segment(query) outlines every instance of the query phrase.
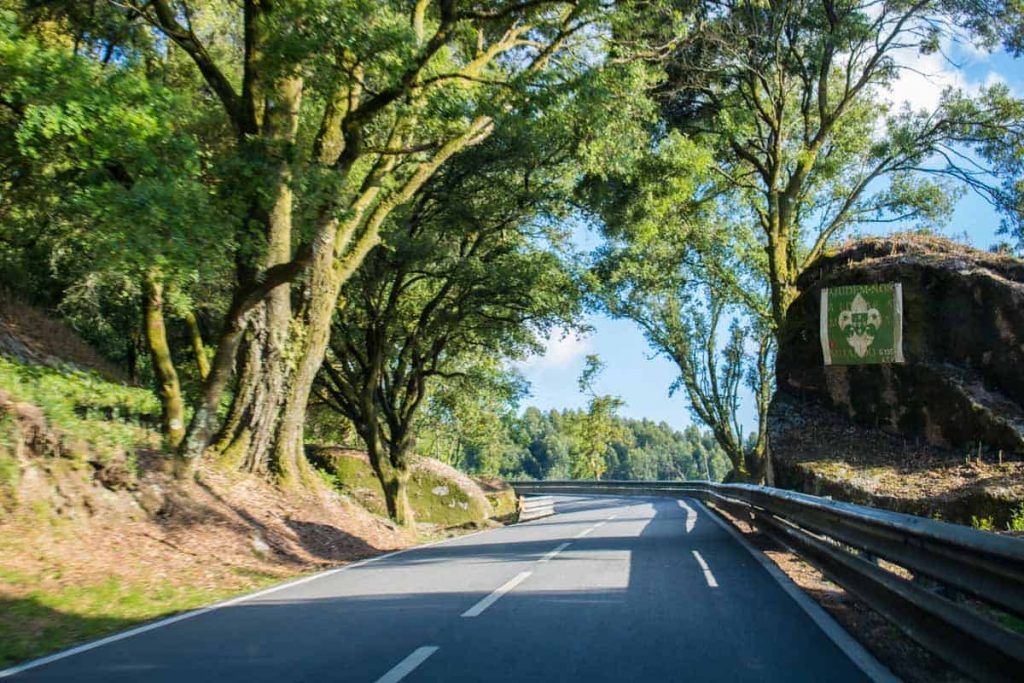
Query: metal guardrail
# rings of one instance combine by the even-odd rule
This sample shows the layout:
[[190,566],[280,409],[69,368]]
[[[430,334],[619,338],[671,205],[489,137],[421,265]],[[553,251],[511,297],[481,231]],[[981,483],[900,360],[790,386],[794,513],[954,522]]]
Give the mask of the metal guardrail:
[[741,484],[714,484],[705,482],[527,481],[511,483],[518,494],[594,494],[693,497],[751,523],[822,570],[829,578],[856,595],[928,649],[971,677],[986,681],[1020,681],[1024,675],[1024,636],[1003,625],[1014,622],[1024,629],[1024,541],[948,523],[773,488]]
[[523,496],[519,498],[519,510],[518,521],[527,521],[555,514],[554,505],[554,498],[550,496]]

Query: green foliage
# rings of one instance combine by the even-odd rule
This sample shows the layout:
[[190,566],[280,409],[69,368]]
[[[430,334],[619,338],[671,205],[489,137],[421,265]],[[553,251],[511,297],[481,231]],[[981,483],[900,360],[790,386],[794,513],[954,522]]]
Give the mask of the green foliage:
[[[318,378],[318,399],[350,421],[373,458],[385,457],[399,470],[426,422],[438,429],[422,448],[454,464],[469,456],[481,470],[493,471],[502,458],[501,445],[483,435],[500,426],[500,407],[523,393],[519,380],[501,370],[502,360],[520,358],[539,347],[538,339],[556,327],[572,327],[581,307],[580,290],[573,270],[548,244],[557,239],[547,227],[564,212],[571,197],[575,152],[572,140],[565,140],[561,109],[537,112],[535,120],[504,129],[486,142],[463,152],[433,177],[410,207],[397,211],[382,232],[386,247],[372,252],[342,291],[343,304],[336,315],[327,362]],[[423,406],[431,408],[425,421],[419,418]]]
[[[692,480],[710,478],[718,482],[730,471],[731,465],[711,434],[691,426],[680,433],[666,424],[613,416],[610,421],[614,426],[615,437],[609,440],[609,450],[604,452],[606,478],[630,480]],[[544,412],[532,407],[526,409],[521,416],[510,424],[512,439],[519,449],[517,459],[507,464],[501,473],[505,478],[573,479],[573,450],[581,430],[579,426],[590,418],[589,411],[571,410]],[[583,476],[592,477],[592,472],[583,471]]]
[[152,434],[149,429],[159,423],[160,405],[154,394],[147,390],[122,386],[103,380],[95,374],[72,370],[22,364],[0,357],[0,386],[17,400],[40,407],[48,426],[60,433],[63,444],[72,445],[83,444],[101,458],[116,449],[130,450],[151,440]]
[[127,55],[113,66],[70,52],[62,41],[47,41],[19,28],[11,15],[0,16],[0,87],[5,107],[0,107],[0,201],[0,265],[19,297],[50,307],[58,307],[87,340],[114,360],[128,363],[133,377],[146,364],[138,358],[141,280],[146,273],[159,272],[168,289],[172,309],[191,310],[194,297],[210,302],[223,281],[231,238],[230,223],[217,197],[210,152],[201,140],[210,109],[152,76],[151,65]]
[[995,530],[995,525],[992,517],[980,517],[972,515],[971,520],[971,526],[976,529],[990,532]]
[[1015,532],[1024,532],[1024,502],[1013,511],[1007,524],[1007,530]]
[[604,366],[596,355],[591,354],[586,357],[584,368],[578,380],[579,391],[590,394],[587,410],[577,419],[569,421],[568,432],[570,439],[571,474],[576,478],[599,480],[608,468],[607,458],[614,442],[624,443],[628,436],[626,432],[615,418],[617,411],[625,404],[620,398],[609,395],[599,395],[595,393],[594,385]]
[[439,378],[420,412],[415,428],[417,435],[417,451],[463,470],[477,473],[496,474],[514,459],[517,450],[509,431],[509,425],[515,416],[520,400],[526,395],[527,389],[521,376],[504,368],[496,359],[482,359],[465,367],[465,375],[448,379]]

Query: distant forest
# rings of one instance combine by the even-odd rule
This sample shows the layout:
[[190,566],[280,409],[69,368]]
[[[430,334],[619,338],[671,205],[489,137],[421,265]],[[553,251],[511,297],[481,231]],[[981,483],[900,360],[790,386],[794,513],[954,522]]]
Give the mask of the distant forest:
[[[433,438],[424,441],[421,454],[438,458],[470,472],[499,475],[506,478],[557,479],[591,478],[581,467],[581,431],[587,420],[586,410],[553,410],[546,412],[530,406],[520,415],[495,416],[486,429],[464,431],[432,429]],[[710,431],[691,426],[680,432],[664,422],[613,416],[613,437],[603,457],[606,468],[600,478],[662,480],[703,479],[722,480],[732,467]]]

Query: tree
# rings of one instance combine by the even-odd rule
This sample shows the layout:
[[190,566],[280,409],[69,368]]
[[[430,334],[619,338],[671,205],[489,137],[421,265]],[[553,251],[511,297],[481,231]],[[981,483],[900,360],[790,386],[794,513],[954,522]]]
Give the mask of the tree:
[[578,381],[580,391],[590,395],[586,411],[576,415],[569,421],[568,430],[570,437],[570,455],[572,462],[572,474],[574,478],[585,478],[599,480],[608,469],[608,459],[613,443],[626,441],[627,433],[617,419],[616,412],[624,403],[619,397],[608,395],[598,395],[593,385],[604,367],[597,356],[592,354],[587,356],[585,366]]
[[[0,139],[2,160],[0,204],[7,257],[58,291],[42,304],[56,303],[73,316],[80,304],[96,305],[95,310],[128,309],[129,331],[141,330],[152,358],[150,365],[164,409],[164,430],[171,448],[177,447],[184,435],[185,417],[184,401],[167,334],[163,311],[168,298],[194,322],[194,315],[188,304],[188,290],[201,279],[217,280],[223,274],[225,250],[218,248],[224,235],[211,188],[206,184],[204,156],[196,131],[204,117],[184,98],[150,79],[140,62],[125,59],[115,67],[73,54],[60,44],[59,33],[42,40],[21,29],[6,14],[0,17],[0,83],[4,83],[4,119],[9,125]],[[102,286],[119,293],[102,305],[89,295]],[[135,344],[134,335],[110,331],[103,333]],[[199,354],[200,369],[207,358]]]
[[464,358],[465,369],[451,379],[437,378],[430,392],[414,429],[419,434],[418,447],[420,454],[438,459],[461,470],[496,476],[514,460],[517,447],[510,434],[510,423],[514,420],[520,401],[529,392],[525,380],[518,372],[503,366],[506,360],[483,354],[481,358]]
[[388,514],[403,525],[414,521],[406,492],[418,414],[434,381],[468,379],[467,368],[480,357],[514,358],[537,346],[536,337],[556,325],[570,325],[580,306],[572,276],[557,256],[542,244],[533,219],[556,209],[571,186],[559,177],[560,165],[545,157],[543,167],[533,166],[521,140],[500,137],[477,149],[465,153],[431,182],[408,209],[398,213],[385,235],[387,247],[373,252],[342,292],[343,303],[333,327],[330,350],[318,384],[324,401],[350,419],[365,444],[371,464],[384,489]]
[[[600,305],[612,315],[630,319],[640,326],[652,348],[675,363],[680,374],[669,391],[683,390],[695,417],[709,427],[732,465],[734,479],[759,480],[764,474],[767,440],[766,419],[771,391],[775,347],[763,278],[756,266],[756,241],[740,226],[714,229],[711,215],[690,230],[671,217],[658,214],[651,216],[632,215],[629,231],[616,239],[613,231],[606,231],[607,242],[598,252],[589,284]],[[738,418],[742,388],[749,389],[754,398],[756,426],[752,434],[747,434]]]
[[[1024,135],[1022,109],[1003,86],[996,85],[975,96],[949,89],[934,112],[891,109],[883,98],[899,76],[904,53],[937,51],[946,40],[963,37],[990,45],[1009,34],[998,20],[1002,5],[967,3],[795,0],[773,3],[728,0],[698,4],[696,26],[666,60],[666,78],[654,94],[662,105],[663,125],[652,128],[651,154],[628,173],[591,191],[611,241],[606,258],[621,247],[633,253],[625,260],[640,264],[649,256],[663,264],[675,258],[688,268],[661,289],[642,291],[653,278],[623,274],[611,308],[638,319],[660,350],[677,362],[694,411],[711,426],[737,467],[737,477],[759,479],[763,470],[764,411],[770,391],[772,339],[785,323],[787,309],[797,294],[796,281],[805,268],[852,227],[875,223],[939,224],[950,212],[960,186],[978,191],[1012,218],[1019,215],[1019,166],[983,158],[999,144],[1015,145]],[[753,452],[740,453],[745,443],[735,428],[735,385],[745,373],[752,382],[759,420]],[[735,329],[721,350],[716,329],[724,315],[753,333],[754,343],[743,344]],[[643,229],[625,222],[638,216]],[[666,294],[676,299],[662,310]],[[695,330],[699,344],[685,339]],[[696,306],[694,290],[703,290]]]
[[[380,229],[391,212],[411,199],[425,182],[458,151],[481,141],[492,132],[494,116],[526,93],[539,92],[551,81],[551,64],[568,69],[573,41],[586,39],[584,28],[605,10],[597,3],[554,0],[468,4],[452,2],[376,3],[324,0],[311,4],[243,2],[238,16],[217,2],[159,1],[128,3],[135,14],[191,59],[204,82],[203,90],[218,101],[223,115],[224,147],[235,160],[234,173],[227,178],[235,208],[236,282],[221,325],[215,353],[181,453],[193,461],[211,441],[223,392],[228,388],[238,357],[239,371],[232,404],[216,445],[222,453],[241,453],[246,469],[273,472],[282,480],[292,479],[301,469],[302,422],[311,385],[323,357],[340,288],[380,240]],[[207,28],[220,17],[229,17],[215,32]]]
[[795,0],[766,6],[742,0],[708,4],[706,21],[669,64],[669,76],[660,93],[667,123],[711,148],[716,181],[707,186],[706,198],[729,196],[725,212],[760,228],[771,295],[771,318],[777,329],[784,324],[786,310],[796,295],[796,278],[836,238],[853,225],[917,221],[929,225],[941,220],[952,208],[947,180],[967,184],[1005,211],[1014,212],[1014,198],[1001,190],[987,169],[963,154],[996,139],[1011,141],[1024,137],[1020,108],[1003,85],[992,86],[973,97],[962,91],[948,90],[936,111],[891,110],[883,98],[901,73],[901,53],[938,51],[944,41],[959,38],[992,45],[999,35],[990,21],[998,6],[923,1],[914,3],[834,2],[830,0]]

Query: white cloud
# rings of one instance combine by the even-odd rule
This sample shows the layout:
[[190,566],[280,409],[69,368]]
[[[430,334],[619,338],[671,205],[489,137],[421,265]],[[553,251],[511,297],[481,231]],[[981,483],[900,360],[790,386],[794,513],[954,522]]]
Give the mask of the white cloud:
[[900,68],[900,75],[893,84],[887,98],[893,106],[900,107],[906,102],[914,111],[925,110],[931,112],[938,106],[943,90],[949,87],[971,91],[977,89],[977,84],[969,84],[961,70],[951,63],[939,52],[928,54],[921,54],[915,50],[907,49],[894,55]]
[[520,363],[520,367],[526,369],[549,368],[565,368],[590,351],[591,347],[590,340],[574,332],[563,330],[555,330],[544,342],[544,350],[541,354],[533,355]]

